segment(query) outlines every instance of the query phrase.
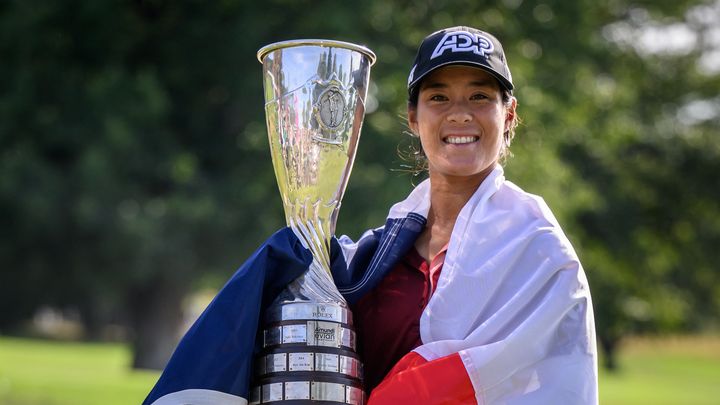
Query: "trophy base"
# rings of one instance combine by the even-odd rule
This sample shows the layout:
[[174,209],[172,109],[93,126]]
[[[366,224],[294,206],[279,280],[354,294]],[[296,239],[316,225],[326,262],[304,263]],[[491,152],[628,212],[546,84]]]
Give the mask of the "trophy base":
[[306,301],[277,303],[266,311],[266,321],[263,332],[263,350],[255,359],[255,379],[251,391],[250,404],[276,403],[285,405],[302,404],[350,404],[361,405],[365,403],[362,379],[362,365],[355,351],[356,345],[351,314],[345,305],[338,303],[318,303]]
[[257,404],[276,403],[285,405],[332,404],[345,404],[362,405],[365,401],[362,386],[357,380],[337,377],[325,377],[317,375],[297,376],[291,377],[271,377],[263,379],[260,384],[252,388],[249,405]]

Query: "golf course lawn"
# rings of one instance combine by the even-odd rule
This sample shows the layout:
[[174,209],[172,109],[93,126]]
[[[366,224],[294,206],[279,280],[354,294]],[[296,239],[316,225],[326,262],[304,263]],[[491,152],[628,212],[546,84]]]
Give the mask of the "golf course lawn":
[[[0,342],[0,405],[118,405],[139,404],[156,381],[158,372],[134,371],[129,369],[130,353],[127,347],[121,344],[71,343],[1,337]],[[692,337],[640,338],[628,340],[624,345],[619,359],[620,371],[610,374],[600,371],[600,396],[602,405],[675,404],[717,404],[720,397],[720,337]]]

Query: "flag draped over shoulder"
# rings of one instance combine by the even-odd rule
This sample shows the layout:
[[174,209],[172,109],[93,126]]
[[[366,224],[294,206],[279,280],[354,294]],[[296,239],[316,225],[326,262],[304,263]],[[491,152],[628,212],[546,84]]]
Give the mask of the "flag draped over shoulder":
[[[419,404],[504,404],[523,405],[546,404],[598,404],[597,357],[593,311],[588,282],[576,253],[548,207],[540,197],[527,193],[505,179],[502,167],[496,166],[465,205],[456,219],[436,289],[422,313],[419,326],[422,344],[400,360],[371,394],[368,405]],[[430,206],[430,182],[426,180],[417,186],[406,199],[392,207],[384,228],[368,231],[356,242],[344,236],[338,240],[347,267],[333,267],[333,274],[340,291],[351,304],[372,291],[413,244],[425,225]]]
[[261,315],[265,309],[286,285],[307,270],[312,260],[311,252],[304,248],[290,228],[284,228],[273,235],[239,268],[181,340],[160,378],[143,403],[149,405],[191,404],[196,405],[239,405],[247,403],[253,356],[259,349],[256,345],[256,336]]

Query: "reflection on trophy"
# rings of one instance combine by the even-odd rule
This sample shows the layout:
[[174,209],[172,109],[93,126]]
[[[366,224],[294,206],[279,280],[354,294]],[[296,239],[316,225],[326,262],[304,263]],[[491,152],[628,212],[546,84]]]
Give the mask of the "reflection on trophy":
[[263,330],[263,351],[255,360],[255,378],[250,404],[282,402],[296,404],[321,402],[327,404],[361,404],[365,402],[362,380],[362,365],[355,351],[356,343],[351,314],[344,299],[335,286],[330,271],[330,239],[334,232],[340,204],[352,168],[365,110],[364,106],[371,67],[375,60],[375,54],[363,46],[331,40],[296,40],[272,44],[259,49],[258,58],[263,65],[266,118],[273,164],[288,224],[306,248],[313,253],[313,261],[307,272],[289,285],[278,297],[265,314]]

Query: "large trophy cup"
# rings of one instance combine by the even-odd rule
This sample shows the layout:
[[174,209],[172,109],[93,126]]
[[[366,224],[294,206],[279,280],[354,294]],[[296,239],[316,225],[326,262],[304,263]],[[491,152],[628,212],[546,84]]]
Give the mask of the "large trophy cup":
[[351,315],[346,302],[335,286],[330,271],[330,239],[334,232],[340,204],[352,168],[363,119],[370,69],[375,60],[375,54],[367,48],[350,43],[328,40],[295,40],[271,44],[260,49],[257,56],[263,66],[266,119],[273,164],[288,224],[306,248],[312,252],[313,260],[307,272],[289,285],[266,312],[263,329],[263,351],[255,360],[256,369],[250,404],[280,403],[285,404],[361,404],[365,402],[362,380],[362,365],[355,351],[356,344]]

